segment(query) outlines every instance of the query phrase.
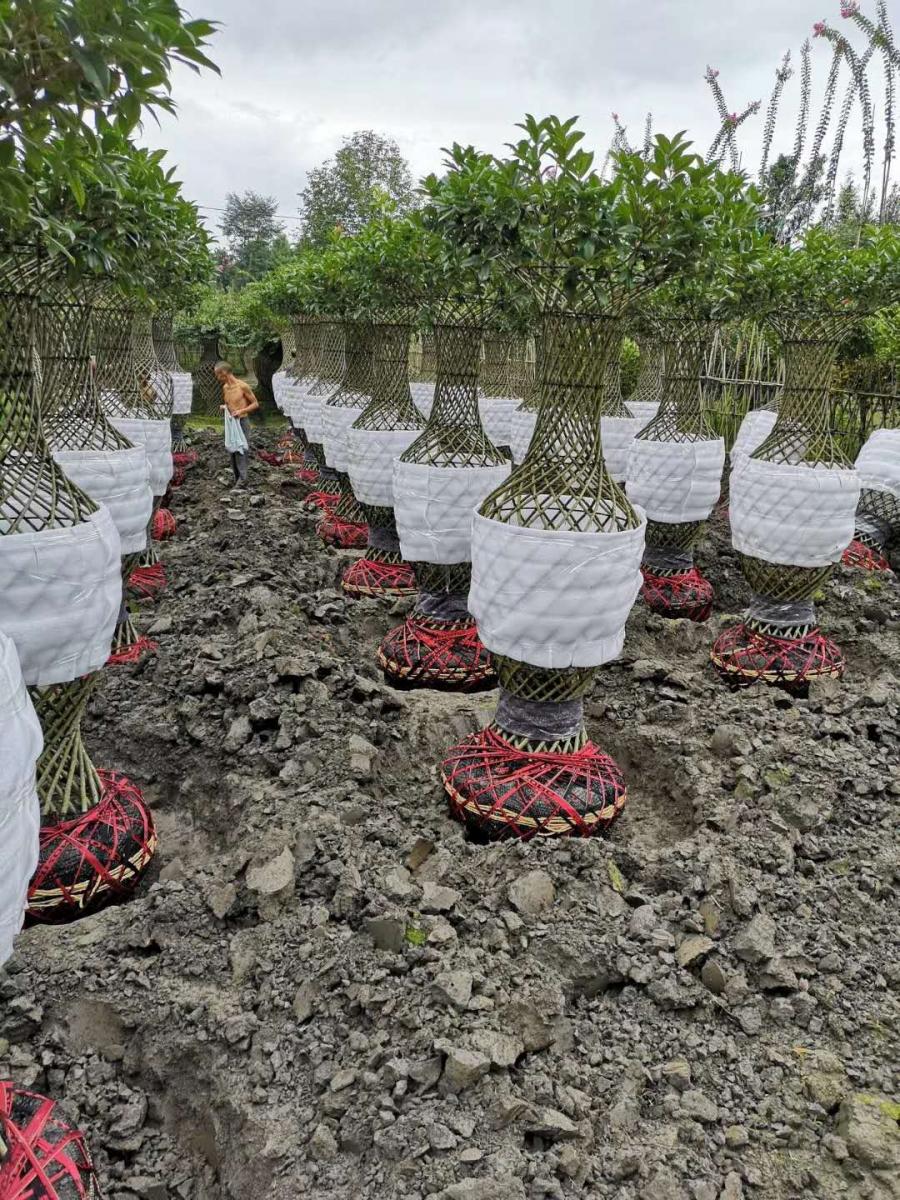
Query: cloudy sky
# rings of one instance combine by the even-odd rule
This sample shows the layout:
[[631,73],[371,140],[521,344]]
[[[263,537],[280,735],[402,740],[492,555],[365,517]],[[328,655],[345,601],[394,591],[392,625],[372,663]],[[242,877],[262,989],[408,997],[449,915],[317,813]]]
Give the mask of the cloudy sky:
[[[603,158],[612,134],[611,111],[617,111],[636,141],[640,140],[645,114],[652,111],[654,128],[669,133],[686,128],[704,152],[719,124],[703,74],[707,63],[718,69],[730,110],[740,110],[752,99],[767,101],[781,55],[789,48],[799,68],[799,47],[818,19],[841,25],[836,0],[506,0],[182,0],[193,13],[222,22],[211,51],[222,77],[179,70],[173,83],[179,118],[147,125],[145,141],[168,148],[188,196],[202,206],[211,228],[216,226],[226,193],[249,188],[276,196],[281,214],[295,215],[307,170],[331,155],[345,136],[361,127],[394,137],[418,177],[441,165],[440,147],[455,140],[499,151],[524,113],[579,115],[589,144]],[[796,74],[788,85],[775,149],[791,147],[798,82]],[[762,113],[742,129],[747,167],[756,168]],[[813,42],[813,77],[823,80],[831,51],[822,39]],[[848,141],[851,156],[857,143],[854,121]]]

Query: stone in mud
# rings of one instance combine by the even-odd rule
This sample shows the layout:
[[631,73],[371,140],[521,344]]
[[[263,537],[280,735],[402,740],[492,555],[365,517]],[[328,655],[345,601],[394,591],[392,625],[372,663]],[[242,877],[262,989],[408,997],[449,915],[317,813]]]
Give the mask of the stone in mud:
[[875,1094],[856,1094],[845,1099],[841,1104],[837,1125],[837,1132],[844,1141],[851,1156],[865,1166],[880,1170],[900,1169],[900,1127],[897,1122],[900,1117],[900,1106],[886,1097]]
[[715,944],[710,938],[702,935],[694,935],[684,939],[677,948],[676,957],[679,965],[686,968],[702,961],[714,948]]
[[480,1052],[489,1058],[492,1065],[501,1069],[507,1069],[513,1067],[518,1059],[524,1052],[524,1045],[519,1038],[492,1030],[482,1029],[474,1031],[471,1038],[473,1046]]
[[369,919],[366,923],[366,929],[378,949],[392,951],[396,953],[402,952],[406,944],[406,925],[404,921],[394,917],[380,917]]
[[316,1161],[328,1161],[334,1158],[338,1151],[338,1144],[331,1131],[325,1123],[318,1123],[308,1143],[308,1151],[311,1158]]
[[259,866],[250,868],[246,875],[247,886],[253,891],[264,897],[281,896],[293,889],[295,861],[291,850],[285,846],[280,854]]
[[242,715],[232,720],[223,744],[225,751],[231,753],[235,753],[249,741],[253,732],[249,716]]
[[431,1193],[425,1200],[525,1200],[525,1190],[522,1181],[513,1175],[505,1174],[487,1178],[473,1179],[466,1179],[450,1185],[437,1193]]
[[451,1093],[458,1093],[474,1085],[487,1074],[490,1068],[490,1061],[487,1056],[478,1052],[451,1045],[445,1042],[439,1043],[435,1042],[435,1047],[446,1054],[443,1075],[441,1081],[442,1088]]
[[432,989],[434,996],[445,1004],[460,1009],[465,1009],[472,995],[473,977],[468,971],[452,971],[438,975],[434,982]]
[[523,915],[536,915],[551,907],[555,898],[555,887],[552,879],[546,871],[535,869],[519,877],[509,886],[509,899],[513,906]]
[[773,957],[775,953],[775,937],[776,929],[774,921],[765,914],[760,913],[753,917],[750,922],[737,933],[733,941],[733,950],[737,957],[752,965],[758,965]]
[[718,1119],[718,1106],[700,1090],[693,1089],[684,1092],[681,1098],[681,1109],[685,1116],[706,1123],[715,1123]]
[[295,994],[292,1007],[295,1016],[301,1024],[310,1018],[314,1010],[315,1002],[319,991],[314,984],[307,981],[298,988]]
[[455,889],[428,881],[422,885],[421,910],[426,913],[443,913],[452,910],[461,898],[461,894]]

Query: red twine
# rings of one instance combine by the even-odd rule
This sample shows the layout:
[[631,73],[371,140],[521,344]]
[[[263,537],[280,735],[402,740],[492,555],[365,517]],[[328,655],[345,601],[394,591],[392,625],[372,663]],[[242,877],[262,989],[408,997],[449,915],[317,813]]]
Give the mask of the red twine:
[[627,798],[626,783],[616,762],[590,742],[575,752],[550,752],[520,749],[489,727],[464,740],[449,752],[442,765],[442,779],[450,800],[452,814],[460,820],[477,826],[492,838],[514,837],[593,836],[603,832],[619,814]]
[[153,818],[138,789],[125,775],[101,769],[98,773],[102,787],[101,800],[91,810],[72,819],[41,827],[39,864],[30,883],[27,914],[33,921],[52,922],[69,920],[114,898],[123,896],[134,890],[156,849],[157,837]]
[[197,463],[199,455],[195,449],[173,452],[172,457],[174,467],[186,470]]
[[272,466],[282,466],[282,455],[271,451],[257,450],[256,457],[260,460]]
[[344,591],[352,595],[396,597],[414,594],[417,589],[415,575],[411,565],[404,562],[394,564],[375,561],[364,557],[349,565],[342,577],[342,586]]
[[304,503],[308,504],[325,512],[329,511],[339,502],[340,494],[323,490],[311,492],[304,498]]
[[890,562],[878,551],[855,538],[845,550],[842,557],[842,564],[849,568],[859,569],[870,572],[883,572],[891,570]]
[[0,1196],[5,1200],[100,1200],[99,1185],[83,1133],[72,1128],[60,1112],[56,1102],[39,1094],[15,1087],[11,1082],[0,1080],[0,1134],[6,1146],[6,1154],[0,1163]]
[[184,483],[185,477],[185,469],[182,467],[174,467],[172,478],[169,483],[169,490],[177,489]]
[[703,622],[710,616],[713,600],[713,589],[711,583],[693,566],[690,571],[673,575],[658,575],[646,568],[641,568],[644,581],[640,596],[651,611],[669,619],[685,618],[697,622]]
[[118,649],[112,652],[107,660],[106,666],[133,664],[142,660],[145,656],[154,653],[158,648],[158,644],[144,635],[139,635],[136,641],[129,645]]
[[345,521],[330,511],[326,511],[316,528],[316,532],[325,544],[341,549],[362,549],[367,546],[368,538],[368,525]]
[[803,687],[814,678],[842,676],[846,663],[843,655],[837,645],[816,629],[795,638],[782,638],[760,632],[742,623],[724,631],[717,640],[711,652],[712,662],[725,677],[738,684],[747,685],[760,681],[788,688]]
[[423,686],[451,687],[461,690],[480,685],[494,676],[492,661],[489,653],[480,640],[474,619],[449,627],[424,624],[411,614],[405,622],[388,633],[378,648],[377,658],[386,675],[398,681]]
[[168,508],[161,507],[152,514],[151,531],[154,540],[161,541],[173,537],[176,532],[176,521],[173,514]]
[[313,484],[318,481],[320,473],[317,468],[307,467],[303,467],[295,472],[295,478],[302,483]]
[[164,564],[159,561],[151,565],[136,567],[129,577],[127,586],[140,597],[154,601],[166,585],[167,581]]
[[285,450],[281,457],[281,465],[284,466],[298,465],[304,463],[305,452],[293,447]]

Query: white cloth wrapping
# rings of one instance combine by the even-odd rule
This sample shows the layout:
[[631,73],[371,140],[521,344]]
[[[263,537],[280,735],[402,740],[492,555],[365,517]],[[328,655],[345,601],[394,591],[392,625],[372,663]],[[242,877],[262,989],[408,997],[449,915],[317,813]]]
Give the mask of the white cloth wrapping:
[[309,392],[304,395],[302,402],[302,424],[310,443],[321,445],[324,441],[324,403],[327,397],[323,394],[319,395],[313,395]]
[[860,451],[856,461],[856,468],[860,477],[861,488],[888,493],[900,499],[900,429],[878,429],[872,433]]
[[350,428],[348,436],[349,477],[354,494],[361,503],[382,507],[393,507],[393,470],[395,462],[420,434],[422,430],[376,430]]
[[741,553],[775,564],[814,568],[836,563],[854,536],[855,516],[860,490],[859,476],[855,470],[815,465],[777,463],[742,457],[732,470],[729,507],[733,546]]
[[645,427],[656,415],[660,406],[659,402],[641,401],[625,401],[625,406],[634,417],[641,419],[642,423],[641,428]]
[[177,416],[190,414],[192,409],[193,383],[191,373],[178,371],[166,371],[172,383],[173,397],[172,414]]
[[85,492],[96,503],[107,507],[118,532],[123,556],[145,550],[147,543],[147,527],[152,514],[153,497],[149,481],[149,465],[144,447],[139,445],[127,449],[109,450],[52,450],[52,456],[68,478]]
[[521,463],[527,454],[537,421],[537,412],[518,408],[512,414],[510,422],[510,438],[509,443],[514,463]]
[[508,463],[496,466],[450,468],[397,461],[394,468],[393,487],[395,515],[403,558],[410,563],[418,561],[439,564],[451,564],[470,561],[473,514],[490,492],[507,478],[511,469]]
[[730,453],[732,469],[739,460],[750,456],[770,434],[777,419],[777,412],[761,409],[748,411],[741,423]]
[[85,521],[73,526],[17,533],[0,537],[0,629],[14,640],[26,685],[37,686],[66,682],[100,669],[107,660],[122,595],[120,539],[108,509],[101,507]]
[[638,417],[625,417],[603,416],[600,423],[603,456],[609,474],[617,483],[624,483],[626,478],[629,452],[636,435],[645,423]]
[[42,732],[23,680],[14,642],[0,632],[0,786],[0,968],[10,956],[14,940],[22,926],[29,882],[38,863],[40,811],[35,782],[35,765],[43,745]]
[[323,410],[324,440],[324,452],[327,465],[338,471],[348,472],[348,433],[351,425],[364,410],[361,406],[342,407],[326,404]]
[[670,524],[702,521],[708,518],[719,498],[725,454],[724,440],[720,438],[687,442],[633,440],[629,453],[626,480],[626,488],[629,500],[644,510],[649,520]]
[[140,445],[144,447],[149,462],[151,491],[154,497],[164,496],[174,472],[172,453],[171,427],[168,420],[155,420],[139,418],[124,418],[116,416],[109,416],[110,423],[128,438],[135,446]]
[[490,397],[480,396],[478,402],[480,418],[486,433],[495,446],[508,446],[510,442],[512,416],[521,402],[521,397]]
[[294,428],[303,428],[303,420],[302,407],[306,388],[303,382],[289,378],[283,383],[281,395],[281,407],[284,413],[289,419]]
[[434,404],[436,386],[435,382],[412,381],[410,385],[411,397],[416,408],[428,419]]
[[285,368],[281,367],[273,374],[271,381],[271,386],[273,395],[276,405],[280,411],[283,409],[283,396],[284,386],[287,381],[287,374]]
[[646,517],[640,512],[641,523],[637,529],[607,533],[586,533],[533,529],[504,523],[475,514],[472,543],[472,579],[468,609],[477,620],[481,640],[492,651],[542,668],[597,667],[618,657],[624,642],[626,620],[642,585],[641,566],[645,543]]

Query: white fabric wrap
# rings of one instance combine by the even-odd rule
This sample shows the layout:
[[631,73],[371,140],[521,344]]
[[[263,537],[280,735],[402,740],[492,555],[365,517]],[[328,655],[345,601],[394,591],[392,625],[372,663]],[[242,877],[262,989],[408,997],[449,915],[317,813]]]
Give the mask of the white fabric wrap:
[[11,955],[14,938],[22,927],[29,881],[38,863],[40,814],[35,777],[35,766],[43,744],[42,732],[23,680],[14,642],[0,632],[0,812],[0,968]]
[[838,561],[853,537],[860,485],[856,470],[814,465],[769,462],[743,457],[732,470],[729,507],[733,546],[741,553],[775,564],[803,567],[823,567]]
[[193,385],[190,373],[178,371],[167,372],[172,384],[173,394],[173,402],[172,413],[177,416],[190,414],[192,409],[192,397]]
[[525,528],[475,515],[472,542],[472,580],[468,608],[477,621],[481,639],[491,651],[543,668],[594,667],[616,659],[623,648],[626,620],[643,582],[640,569],[645,544],[646,518],[641,512],[639,528],[618,532],[581,533]]
[[271,381],[271,388],[276,405],[280,411],[283,409],[283,394],[284,386],[287,381],[287,374],[285,368],[279,368],[273,375]]
[[731,450],[731,456],[732,469],[741,458],[749,457],[765,440],[771,432],[777,419],[777,413],[769,410],[751,410],[744,416]]
[[636,435],[645,424],[638,417],[617,417],[605,416],[600,419],[603,457],[608,471],[616,482],[624,483],[626,477],[629,451]]
[[281,391],[281,409],[290,420],[293,426],[302,428],[302,404],[305,390],[303,384],[291,378],[284,380]]
[[435,398],[436,384],[432,382],[415,381],[410,383],[411,397],[415,406],[425,417],[429,419]]
[[478,401],[480,418],[486,433],[495,446],[509,446],[512,416],[521,402],[521,397],[487,397],[481,396]]
[[878,429],[872,433],[860,451],[856,461],[856,468],[859,474],[862,488],[889,493],[900,500],[900,429]]
[[111,416],[109,419],[112,425],[127,437],[135,446],[140,445],[144,447],[149,464],[151,490],[154,497],[160,497],[165,494],[174,471],[171,446],[172,442],[170,422],[166,420],[155,420],[136,418],[124,418]]
[[512,451],[513,461],[517,464],[523,461],[527,453],[536,424],[538,412],[518,408],[513,412],[510,423],[509,445]]
[[356,429],[351,427],[348,434],[349,477],[354,494],[361,503],[383,507],[393,507],[393,470],[395,462],[420,434],[422,430],[378,430]]
[[490,492],[507,478],[511,469],[508,463],[496,466],[451,468],[397,461],[394,468],[393,487],[395,515],[403,558],[407,561],[451,564],[470,561],[473,514]]
[[308,393],[303,397],[301,422],[310,443],[321,445],[324,441],[324,409],[325,395],[313,395]]
[[122,596],[120,538],[108,510],[103,506],[78,525],[0,536],[0,629],[14,640],[26,685],[37,686],[66,682],[100,669],[107,660]]
[[641,428],[645,427],[657,414],[659,407],[659,402],[641,401],[626,401],[625,405],[634,417],[641,420]]
[[722,438],[689,442],[634,440],[629,451],[626,482],[629,501],[645,510],[649,520],[671,524],[707,520],[719,497],[725,454],[724,442]]
[[153,497],[149,482],[149,465],[143,445],[126,449],[112,450],[54,450],[53,457],[64,473],[94,501],[107,507],[119,534],[122,554],[132,554],[146,549],[147,527],[152,513]]
[[325,404],[323,411],[324,437],[324,451],[327,465],[338,471],[348,472],[348,434],[350,426],[365,409],[359,406],[341,407]]

